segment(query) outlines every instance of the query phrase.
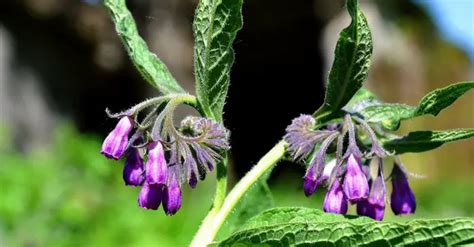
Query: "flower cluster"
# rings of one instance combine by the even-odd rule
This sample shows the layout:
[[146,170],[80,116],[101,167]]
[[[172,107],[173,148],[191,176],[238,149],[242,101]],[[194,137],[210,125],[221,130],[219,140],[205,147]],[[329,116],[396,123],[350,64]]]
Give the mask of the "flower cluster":
[[[141,208],[156,210],[161,203],[167,216],[175,214],[181,208],[181,185],[187,181],[191,188],[195,188],[199,179],[203,180],[208,172],[212,171],[218,162],[222,159],[221,153],[230,148],[228,142],[228,132],[222,125],[210,119],[199,117],[186,117],[177,130],[173,124],[172,114],[174,107],[165,107],[159,114],[154,110],[139,124],[136,119],[137,111],[128,111],[110,116],[120,118],[119,122],[106,138],[103,143],[101,153],[108,158],[117,160],[126,155],[125,165],[123,169],[123,180],[127,186],[141,186],[138,198],[138,203]],[[131,133],[135,128],[135,134]]]
[[[386,179],[391,179],[392,185],[390,204],[393,211],[396,215],[410,214],[415,212],[416,206],[415,198],[407,180],[407,173],[398,158],[393,167],[391,175],[387,178],[383,175],[383,159],[391,155],[382,146],[373,128],[361,118],[355,115],[346,114],[342,123],[333,123],[318,127],[314,118],[308,115],[303,115],[293,120],[286,130],[285,140],[288,144],[288,150],[295,161],[301,161],[307,164],[307,169],[304,179],[304,192],[307,197],[312,195],[320,185],[327,185],[328,189],[323,204],[323,210],[330,213],[347,214],[349,204],[356,204],[358,214],[371,217],[376,220],[382,220],[384,216],[386,197],[386,188],[385,183]],[[371,170],[376,170],[376,176],[371,176]],[[327,156],[333,156],[332,161],[326,162],[332,158]]]

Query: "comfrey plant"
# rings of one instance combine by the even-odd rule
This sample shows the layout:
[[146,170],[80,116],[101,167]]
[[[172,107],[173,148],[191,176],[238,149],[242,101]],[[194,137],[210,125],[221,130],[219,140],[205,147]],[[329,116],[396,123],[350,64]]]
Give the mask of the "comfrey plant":
[[[429,114],[434,116],[474,87],[474,81],[456,83],[434,91],[425,96],[417,106],[384,103],[362,86],[368,75],[372,50],[372,39],[368,23],[356,0],[347,0],[347,9],[352,19],[351,24],[341,32],[336,48],[334,62],[328,78],[324,104],[312,114],[299,116],[288,126],[286,135],[227,193],[227,154],[230,150],[229,135],[222,122],[224,106],[230,79],[229,73],[234,59],[232,43],[242,24],[242,0],[200,0],[195,15],[193,26],[195,40],[194,59],[196,82],[196,96],[186,93],[169,72],[164,63],[148,50],[146,44],[138,34],[134,21],[123,0],[104,0],[131,59],[146,81],[158,89],[162,95],[143,102],[115,115],[107,111],[109,117],[118,119],[117,125],[104,141],[101,152],[108,158],[118,160],[124,157],[123,179],[126,185],[141,187],[138,197],[138,206],[147,209],[158,209],[161,203],[167,216],[176,214],[183,202],[182,191],[187,183],[192,189],[210,172],[216,170],[216,193],[211,208],[190,245],[203,246],[214,244],[221,246],[272,245],[315,245],[320,244],[349,245],[370,244],[379,246],[429,244],[452,245],[474,243],[474,219],[462,218],[439,220],[415,220],[403,223],[378,222],[384,218],[385,208],[389,206],[396,215],[413,214],[416,209],[416,200],[409,183],[410,174],[401,162],[400,155],[407,152],[422,152],[436,148],[445,143],[474,136],[474,129],[455,129],[444,131],[417,131],[401,137],[395,134],[402,120]],[[328,189],[323,202],[323,210],[295,207],[273,208],[272,198],[265,180],[278,161],[288,157],[307,166],[302,182],[303,191],[307,197],[323,187]],[[179,104],[186,104],[195,108],[201,116],[191,116],[184,118],[179,126],[174,125],[173,112]],[[358,215],[369,217],[343,216],[334,214],[346,214],[353,203]]]

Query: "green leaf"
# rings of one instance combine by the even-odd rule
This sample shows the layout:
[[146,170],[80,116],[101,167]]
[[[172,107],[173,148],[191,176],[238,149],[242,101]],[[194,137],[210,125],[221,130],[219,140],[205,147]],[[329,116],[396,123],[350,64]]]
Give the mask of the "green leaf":
[[447,246],[474,243],[474,218],[461,218],[434,220],[414,220],[403,223],[383,222],[377,222],[365,217],[347,216],[331,214],[326,214],[317,209],[301,208],[275,208],[267,211],[253,218],[236,233],[219,244],[219,246],[292,246],[296,245],[313,246],[391,246],[404,246],[408,245],[417,246],[429,246],[436,245]]
[[384,147],[388,150],[393,151],[399,154],[409,152],[422,152],[434,149],[446,143],[469,138],[474,136],[474,129],[451,129],[453,130],[439,131],[422,131],[410,132],[407,136],[395,139],[390,140],[384,143]]
[[134,64],[145,80],[164,94],[179,93],[185,93],[184,89],[179,85],[165,65],[156,55],[149,50],[144,40],[140,37],[133,17],[127,8],[124,0],[104,0],[104,4],[108,9],[115,24],[117,33],[120,36],[129,56]]
[[434,90],[422,98],[417,107],[401,104],[393,104],[387,103],[369,106],[363,109],[360,113],[365,117],[366,121],[374,123],[380,123],[385,128],[393,130],[397,129],[401,121],[419,116],[430,114],[434,116],[438,115],[443,109],[449,106],[468,91],[474,88],[474,81],[470,81],[466,82],[462,82],[450,85],[446,87]]
[[316,118],[321,119],[328,118],[337,112],[348,103],[353,96],[362,86],[367,77],[370,64],[370,60],[372,52],[372,39],[366,18],[358,6],[358,0],[347,0],[347,8],[352,20],[351,24],[340,33],[340,37],[337,43],[335,51],[335,58],[329,75],[324,104],[313,114]]
[[383,103],[369,106],[365,108],[360,112],[364,117],[366,121],[374,123],[379,123],[385,128],[390,130],[394,130],[398,129],[401,120],[408,119],[413,117],[416,111],[416,107],[411,106],[403,104],[397,104]]
[[249,189],[239,201],[233,210],[233,212],[229,215],[219,233],[217,239],[224,239],[230,236],[231,232],[232,233],[246,222],[246,221],[262,212],[263,211],[273,207],[274,203],[272,195],[270,190],[264,179],[260,179]]
[[212,117],[218,120],[222,119],[222,115],[230,80],[230,72],[234,59],[234,53],[232,47],[237,31],[241,29],[242,25],[242,16],[241,12],[242,4],[242,0],[200,0],[195,15],[193,27],[195,38],[195,50],[194,59],[196,82],[196,92],[199,103],[201,107],[208,117]]
[[347,104],[345,107],[350,108],[356,106],[362,102],[372,101],[376,101],[377,99],[376,95],[375,94],[364,87],[362,87],[355,93],[351,99]]
[[418,105],[415,115],[418,116],[428,114],[435,116],[439,114],[443,109],[449,106],[468,91],[474,88],[474,81],[470,81],[466,82],[462,82],[454,84],[448,86],[443,88],[437,89],[424,96]]

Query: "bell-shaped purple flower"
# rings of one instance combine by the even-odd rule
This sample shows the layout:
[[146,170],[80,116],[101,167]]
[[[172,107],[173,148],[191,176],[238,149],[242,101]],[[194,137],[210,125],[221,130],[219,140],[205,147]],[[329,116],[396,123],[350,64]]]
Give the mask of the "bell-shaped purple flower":
[[176,178],[176,174],[173,174],[170,180],[168,185],[164,188],[163,205],[164,212],[168,215],[173,215],[180,209],[181,205],[181,191],[178,179]]
[[346,214],[348,209],[348,203],[347,198],[340,183],[338,179],[335,179],[331,186],[330,190],[327,192],[323,203],[323,210],[328,213],[342,214]]
[[361,168],[361,158],[351,153],[347,159],[346,164],[346,172],[343,185],[344,191],[349,201],[353,203],[359,201],[363,200],[367,198],[369,194],[369,187],[367,179],[364,173]]
[[139,206],[146,209],[150,209],[154,210],[158,209],[159,206],[162,200],[163,194],[163,185],[149,185],[149,184],[145,182],[139,194],[138,201]]
[[144,175],[144,166],[142,158],[140,156],[138,149],[134,148],[132,148],[129,153],[128,153],[123,172],[123,178],[126,185],[133,186],[139,186],[143,184],[145,178]]
[[307,197],[311,196],[315,191],[317,187],[320,183],[320,179],[317,178],[316,169],[315,165],[312,165],[308,170],[304,178],[304,192]]
[[357,215],[367,216],[371,218],[379,221],[383,219],[384,215],[385,207],[385,193],[386,193],[384,180],[382,176],[378,176],[372,184],[371,192],[367,200],[364,200],[357,202]]
[[165,159],[164,149],[160,141],[156,141],[149,144],[148,160],[147,159],[145,170],[146,168],[146,182],[151,185],[159,185],[157,184],[165,185],[167,180],[168,170],[167,163]]
[[133,128],[133,120],[129,117],[122,117],[116,126],[113,131],[111,131],[104,141],[102,146],[101,153],[108,158],[117,160],[121,158],[125,151],[128,144],[128,136]]
[[406,175],[396,163],[393,168],[392,177],[392,183],[391,204],[391,208],[395,215],[402,215],[411,214],[415,212],[416,208],[416,202],[414,194],[409,185],[409,183]]

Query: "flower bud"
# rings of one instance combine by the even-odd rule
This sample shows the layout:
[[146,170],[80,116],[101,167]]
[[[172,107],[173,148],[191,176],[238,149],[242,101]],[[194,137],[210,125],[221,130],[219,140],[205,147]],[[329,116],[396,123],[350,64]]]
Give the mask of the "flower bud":
[[323,210],[328,213],[342,214],[346,214],[348,209],[348,205],[347,198],[340,183],[338,179],[335,179],[330,189],[326,194],[323,204]]
[[165,158],[163,147],[160,141],[152,142],[149,147],[148,159],[146,163],[146,182],[151,185],[162,184],[160,185],[165,185],[167,180],[168,170],[167,164]]
[[373,183],[370,194],[367,200],[364,200],[357,202],[357,215],[367,216],[371,218],[379,221],[383,219],[384,215],[385,205],[385,193],[386,193],[384,180],[382,176],[378,176]]
[[364,173],[361,169],[361,162],[360,158],[351,153],[348,158],[346,162],[346,172],[343,185],[344,191],[347,197],[350,202],[355,202],[360,201],[367,198],[369,193],[369,188],[367,179]]
[[113,131],[111,131],[104,141],[102,146],[101,153],[108,158],[117,160],[121,158],[125,151],[128,144],[128,136],[131,131],[133,127],[133,120],[128,117],[122,117],[116,126]]
[[195,188],[197,184],[198,180],[197,179],[197,174],[196,176],[195,172],[191,172],[190,175],[189,180],[188,182],[191,188]]
[[164,191],[163,204],[163,208],[166,214],[169,215],[173,215],[180,209],[181,205],[181,192],[179,182],[174,173],[171,178],[170,183],[165,187]]
[[411,214],[415,212],[416,208],[416,202],[414,194],[411,189],[406,175],[400,168],[396,163],[393,168],[392,177],[392,183],[391,204],[391,208],[395,215],[400,215]]
[[154,210],[158,209],[159,206],[161,202],[163,194],[163,186],[161,185],[149,185],[149,184],[145,182],[139,194],[138,201],[139,206],[146,209],[150,209]]
[[144,166],[143,161],[140,156],[139,152],[136,148],[132,148],[127,156],[123,172],[123,178],[126,185],[133,186],[139,186],[143,184],[144,178]]
[[320,180],[316,177],[316,173],[315,169],[316,169],[314,165],[312,165],[308,170],[304,178],[304,192],[307,197],[311,196],[315,191],[317,187],[320,183]]
[[327,150],[330,145],[335,139],[339,135],[337,132],[333,132],[322,142],[319,149],[310,163],[308,170],[305,176],[304,190],[307,197],[314,193],[317,187],[321,182],[322,175],[325,165],[325,158]]
[[316,121],[311,115],[301,115],[300,117],[293,119],[292,123],[286,128],[286,134],[283,139],[288,143],[288,151],[292,156],[294,160],[303,159],[310,155],[315,146],[316,142],[328,137],[333,131],[321,130],[314,130],[315,125]]

